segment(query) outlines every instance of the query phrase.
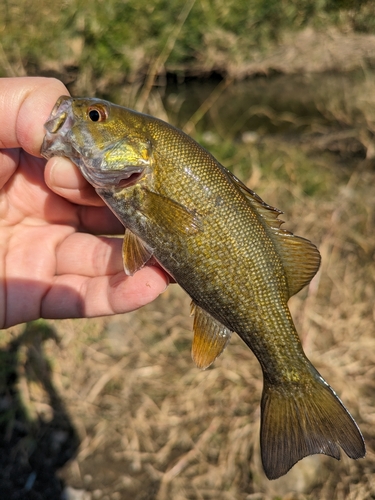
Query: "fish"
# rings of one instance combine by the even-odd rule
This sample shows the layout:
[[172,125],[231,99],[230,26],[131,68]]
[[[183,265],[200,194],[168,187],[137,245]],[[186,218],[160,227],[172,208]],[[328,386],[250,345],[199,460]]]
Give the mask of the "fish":
[[190,296],[193,327],[192,357],[198,368],[207,369],[227,346],[233,332],[237,333],[258,359],[263,373],[260,437],[262,465],[268,479],[275,479],[287,473],[294,464],[308,455],[325,454],[340,460],[340,447],[352,459],[365,457],[365,443],[357,424],[334,391],[306,357],[287,304],[289,299],[311,281],[320,267],[320,253],[313,243],[282,228],[281,211],[266,203],[188,135],[164,121],[100,99],[62,96],[58,99],[45,126],[46,132],[41,150],[42,157],[63,156],[71,160],[125,227],[122,251],[125,274],[132,275],[148,263],[156,261]]

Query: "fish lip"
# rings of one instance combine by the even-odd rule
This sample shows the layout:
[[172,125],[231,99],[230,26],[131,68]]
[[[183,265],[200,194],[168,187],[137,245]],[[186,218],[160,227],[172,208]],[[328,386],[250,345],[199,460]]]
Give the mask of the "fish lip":
[[43,157],[47,159],[51,158],[53,156],[66,156],[74,161],[72,157],[76,157],[78,153],[66,139],[69,134],[70,129],[74,121],[71,108],[72,98],[67,96],[61,96],[57,101],[48,118],[44,125],[46,132],[41,148],[40,152]]
[[72,101],[73,100],[71,96],[63,95],[57,99],[57,100],[50,114],[50,119],[56,117],[57,113],[62,111],[66,111],[67,108],[70,108]]
[[48,119],[44,125],[45,129],[49,132],[53,134],[57,133],[60,128],[65,125],[66,119],[69,117],[71,109],[72,98],[68,96],[60,96],[52,110]]

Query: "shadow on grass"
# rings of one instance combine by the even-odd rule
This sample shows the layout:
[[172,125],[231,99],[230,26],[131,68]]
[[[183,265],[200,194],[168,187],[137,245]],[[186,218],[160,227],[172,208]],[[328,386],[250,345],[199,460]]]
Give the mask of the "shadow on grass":
[[[0,497],[8,500],[31,499],[60,499],[65,484],[58,478],[57,472],[64,464],[75,456],[79,443],[77,434],[51,379],[51,368],[44,352],[44,342],[48,339],[58,340],[54,330],[43,321],[27,324],[22,334],[0,351]],[[28,385],[34,381],[47,394],[48,402],[45,406],[48,417],[40,416],[41,412],[35,413],[34,405],[28,405]]]

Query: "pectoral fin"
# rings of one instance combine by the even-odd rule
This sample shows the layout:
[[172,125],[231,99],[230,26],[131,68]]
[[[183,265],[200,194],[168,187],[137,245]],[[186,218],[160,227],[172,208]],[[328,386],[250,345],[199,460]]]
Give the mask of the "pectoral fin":
[[125,233],[122,247],[124,270],[126,275],[131,276],[137,271],[143,267],[152,256],[152,250],[140,239],[130,231],[126,229]]
[[155,223],[160,227],[164,226],[170,231],[179,235],[185,235],[194,234],[203,229],[203,224],[200,215],[193,210],[191,210],[170,198],[169,198],[149,190],[143,188],[142,212],[149,220]]
[[193,326],[194,336],[192,348],[192,358],[198,368],[204,369],[208,368],[223,351],[226,347],[230,339],[232,332],[221,323],[215,319],[207,312],[192,302],[192,314],[194,314],[194,321]]

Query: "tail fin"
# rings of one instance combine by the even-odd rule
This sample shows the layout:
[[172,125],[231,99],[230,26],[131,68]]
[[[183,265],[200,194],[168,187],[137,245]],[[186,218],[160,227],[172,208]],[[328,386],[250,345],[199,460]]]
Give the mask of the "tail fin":
[[365,456],[365,444],[361,433],[356,423],[334,392],[311,365],[311,379],[306,383],[296,383],[288,385],[273,385],[265,379],[261,406],[261,451],[264,470],[269,479],[275,479],[287,473],[294,464],[306,456],[319,453],[328,455],[340,460],[340,446],[350,458],[357,459]]

